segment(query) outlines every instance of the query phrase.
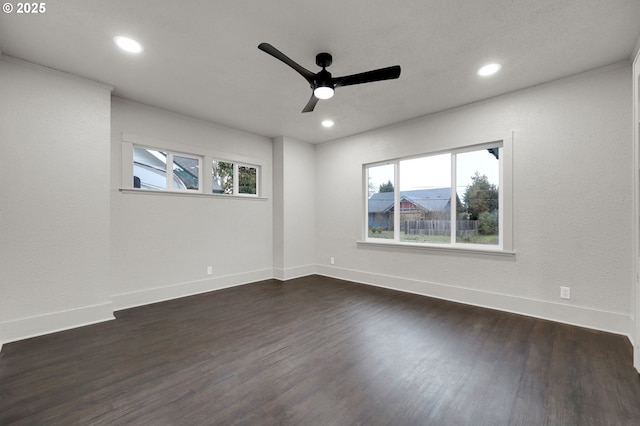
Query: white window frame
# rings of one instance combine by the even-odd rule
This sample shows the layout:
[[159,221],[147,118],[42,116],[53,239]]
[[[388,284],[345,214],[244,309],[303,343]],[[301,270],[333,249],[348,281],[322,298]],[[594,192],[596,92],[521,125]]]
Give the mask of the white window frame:
[[[203,193],[203,167],[203,157],[198,155],[171,150],[160,147],[137,144],[131,144],[130,156],[131,170],[131,177],[130,181],[131,189],[140,189],[133,187],[133,153],[135,148],[147,149],[162,152],[166,154],[165,171],[166,183],[166,189],[154,189],[154,191],[169,192],[186,192]],[[186,189],[176,188],[173,187],[174,174],[173,165],[175,156],[197,160],[198,164],[198,188],[194,189],[184,188]]]
[[[211,157],[208,161],[209,172],[213,166],[213,161],[228,163],[232,165],[232,179],[233,181],[232,194],[214,194],[212,195],[229,197],[231,196],[260,198],[261,190],[261,166],[259,165],[219,158],[215,158]],[[239,168],[241,167],[252,168],[256,170],[256,194],[239,193]]]
[[232,180],[233,184],[232,189],[232,194],[226,193],[213,193],[213,188],[210,189],[209,192],[216,196],[231,197],[236,196],[237,192],[237,175],[236,162],[231,160],[214,157],[210,157],[212,158],[207,158],[207,175],[212,172],[213,166],[213,161],[231,164],[232,166]]
[[[182,191],[202,193],[203,187],[202,170],[203,162],[203,157],[191,154],[183,153],[172,151],[165,151],[167,154],[167,190]],[[176,156],[187,158],[194,159],[198,161],[198,189],[174,189],[172,185],[174,174],[173,167],[172,167],[175,155]]]
[[[493,141],[464,146],[446,150],[432,152],[373,163],[363,164],[363,240],[358,241],[358,245],[368,245],[446,251],[458,251],[476,253],[502,255],[514,255],[513,236],[513,192],[512,187],[513,177],[512,173],[513,153],[513,133],[501,138],[497,138]],[[451,212],[451,242],[442,244],[406,242],[400,241],[400,214],[394,214],[394,239],[389,239],[370,237],[368,226],[368,170],[372,167],[394,164],[394,212],[400,212],[400,161],[443,154],[451,154],[452,165],[451,170],[452,205]],[[496,147],[500,145],[499,168],[499,240],[497,245],[490,245],[456,242],[456,236],[455,222],[457,213],[455,196],[456,180],[456,155],[479,150]]]
[[[243,197],[258,197],[260,193],[260,170],[261,170],[259,166],[245,163],[239,163],[234,163],[234,189],[235,195]],[[239,193],[239,167],[251,168],[256,170],[256,194],[246,193]]]
[[[252,158],[246,157],[235,159],[229,155],[214,152],[203,154],[184,146],[178,149],[171,149],[163,148],[171,144],[155,139],[127,133],[123,133],[121,145],[121,181],[119,191],[123,193],[169,196],[174,195],[213,198],[232,198],[250,200],[268,200],[263,194],[262,182],[263,164]],[[173,189],[170,180],[167,181],[167,189],[148,189],[134,188],[133,163],[134,147],[146,148],[165,152],[169,157],[169,153],[199,160],[199,190],[187,190]],[[214,160],[230,163],[234,165],[234,182],[235,188],[233,194],[226,194],[212,193],[211,167]],[[256,194],[238,194],[237,166],[250,167],[256,169]],[[167,164],[172,164],[172,158],[167,160]],[[173,175],[172,169],[168,175]]]

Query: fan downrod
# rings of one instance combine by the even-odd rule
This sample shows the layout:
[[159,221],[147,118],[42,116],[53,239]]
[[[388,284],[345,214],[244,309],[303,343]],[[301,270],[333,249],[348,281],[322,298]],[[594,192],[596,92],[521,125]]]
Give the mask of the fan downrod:
[[316,55],[316,64],[324,69],[332,64],[332,55],[328,53],[324,52],[323,52]]

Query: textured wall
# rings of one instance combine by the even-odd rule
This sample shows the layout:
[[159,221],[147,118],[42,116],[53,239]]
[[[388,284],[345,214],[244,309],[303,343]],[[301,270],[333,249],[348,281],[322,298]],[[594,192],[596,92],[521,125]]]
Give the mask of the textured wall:
[[[317,146],[317,262],[321,273],[457,300],[628,333],[630,326],[630,300],[632,288],[631,224],[632,220],[632,150],[631,137],[630,66],[620,65],[599,70],[326,144]],[[425,251],[361,247],[355,242],[363,238],[362,164],[494,140],[514,131],[514,238],[515,258],[494,258],[481,255],[444,254]],[[560,285],[571,286],[571,301],[558,298]],[[336,256],[336,267],[329,266],[329,256]],[[592,319],[602,314],[603,319]]]
[[32,65],[4,59],[0,61],[0,156],[4,164],[0,168],[0,275],[0,342],[42,333],[111,317],[109,279],[109,151],[110,90],[106,87]]
[[[634,57],[632,69],[633,75],[633,90],[632,94],[634,107],[633,112],[634,146],[634,168],[635,172],[634,179],[636,183],[634,187],[635,214],[634,214],[635,252],[635,256],[640,256],[638,244],[640,243],[640,225],[638,221],[640,220],[640,188],[638,184],[640,175],[640,103],[640,39],[639,39],[634,50]],[[633,296],[630,301],[632,312],[635,318],[634,331],[635,342],[634,353],[634,366],[640,373],[640,280],[636,279],[634,289]],[[640,264],[640,258],[636,258],[636,274],[640,273],[638,267]]]
[[274,139],[274,273],[277,278],[286,279],[307,274],[315,272],[315,150],[313,145],[285,137]]
[[[113,291],[116,309],[210,290],[244,282],[272,277],[272,145],[271,140],[132,102],[114,98],[112,107],[111,180],[112,259]],[[184,196],[176,195],[149,195],[120,193],[122,133],[133,135],[160,147],[180,152],[193,153],[262,165],[262,187],[264,199]],[[204,176],[211,176],[209,165],[205,165]],[[207,275],[207,266],[213,266],[213,275]]]
[[[110,108],[109,88],[11,61],[0,60],[0,153],[5,165],[0,170],[0,271],[0,342],[110,318],[112,310],[270,277],[276,265],[284,275],[309,272],[315,255],[315,270],[330,275],[625,333],[630,331],[633,290],[631,222],[633,170],[631,135],[630,66],[614,66],[315,147],[283,137],[281,151],[274,153],[271,140],[116,98]],[[355,243],[363,237],[362,164],[493,140],[514,131],[514,258],[497,258],[480,255],[363,247]],[[122,132],[157,141],[166,148],[236,159],[263,165],[263,200],[250,200],[120,193]],[[278,206],[273,206],[272,167],[274,160],[284,168],[277,172],[282,186]],[[572,300],[559,300],[559,285],[571,286]],[[274,214],[280,215],[275,222],[282,244],[274,239]],[[305,215],[295,216],[297,205],[303,205]],[[213,276],[206,275],[206,266],[214,266]],[[315,245],[310,230],[315,225]]]

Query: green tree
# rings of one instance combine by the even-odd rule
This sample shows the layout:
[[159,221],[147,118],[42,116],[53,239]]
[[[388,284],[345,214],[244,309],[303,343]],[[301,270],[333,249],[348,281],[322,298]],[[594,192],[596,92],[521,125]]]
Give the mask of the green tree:
[[228,194],[233,194],[233,164],[231,163],[220,161],[214,161],[212,170],[213,172],[212,176],[214,182],[214,186],[218,185],[221,189],[213,191]]
[[490,183],[486,175],[480,175],[477,171],[472,178],[472,182],[466,189],[464,196],[464,206],[468,215],[471,220],[480,220],[479,227],[479,232],[486,235],[497,233],[499,192],[498,188],[495,184]]
[[380,184],[378,192],[382,193],[385,192],[394,192],[394,188],[392,183],[390,180],[386,183],[382,184]]
[[257,189],[256,186],[256,174],[257,170],[253,167],[249,167],[239,166],[238,171],[239,187],[238,189],[240,194],[255,194]]
[[478,230],[479,234],[486,235],[495,235],[499,233],[498,226],[498,211],[494,209],[491,213],[486,211],[479,214]]
[[[214,191],[226,194],[233,194],[233,170],[234,166],[233,163],[218,161],[214,161],[213,165],[212,174],[214,185],[222,189],[214,190]],[[256,189],[257,168],[246,166],[238,166],[238,192],[241,194],[254,194]]]

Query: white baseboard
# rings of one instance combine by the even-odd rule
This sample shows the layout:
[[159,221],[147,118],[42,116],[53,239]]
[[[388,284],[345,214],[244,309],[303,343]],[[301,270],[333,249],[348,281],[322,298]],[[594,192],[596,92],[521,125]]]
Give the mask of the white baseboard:
[[113,315],[113,305],[110,301],[105,303],[46,314],[18,319],[5,322],[0,322],[0,350],[3,344],[66,330],[83,326],[115,319]]
[[458,287],[418,280],[367,272],[324,265],[316,265],[316,273],[326,276],[430,297],[518,314],[624,335],[632,341],[632,319],[629,315],[570,305],[539,300],[525,298],[467,288]]
[[193,295],[274,278],[282,281],[309,275],[316,274],[435,298],[534,317],[624,335],[633,342],[633,321],[630,315],[558,303],[525,298],[430,282],[325,265],[304,265],[299,267],[266,269],[155,288],[113,295],[112,301],[101,304],[25,318],[0,323],[0,351],[3,344],[114,319],[113,312],[119,310]]
[[115,311],[184,297],[221,289],[255,282],[273,278],[273,268],[265,269],[238,274],[215,277],[207,279],[175,284],[167,286],[148,289],[132,292],[116,294],[112,296]]
[[274,278],[283,281],[301,277],[316,274],[316,267],[315,263],[310,265],[305,265],[296,267],[288,268],[275,268],[274,266],[273,272]]

